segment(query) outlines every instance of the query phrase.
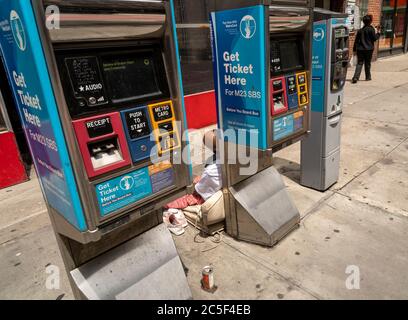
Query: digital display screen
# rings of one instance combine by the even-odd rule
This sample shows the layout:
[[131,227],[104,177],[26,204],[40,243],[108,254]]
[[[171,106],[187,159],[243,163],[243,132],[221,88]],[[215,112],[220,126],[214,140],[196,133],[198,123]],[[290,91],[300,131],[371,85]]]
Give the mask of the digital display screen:
[[147,121],[146,109],[141,109],[133,111],[129,112],[126,112],[125,116],[128,129],[129,135],[131,139],[137,139],[142,137],[147,136],[150,134],[150,130],[148,120]]
[[301,39],[291,39],[289,40],[271,40],[270,50],[271,58],[271,74],[276,75],[282,73],[286,73],[292,71],[304,69],[304,58],[303,45]]
[[109,57],[102,57],[102,68],[109,94],[111,99],[114,103],[138,99],[143,97],[159,95],[162,93],[160,89],[156,75],[154,64],[153,52],[150,51],[146,52],[139,52]]
[[299,42],[297,41],[281,41],[280,44],[281,60],[282,68],[284,71],[289,70],[293,70],[304,67],[302,61],[301,63],[300,53]]
[[281,61],[281,57],[279,45],[279,42],[275,41],[274,41],[270,43],[271,62],[271,70],[272,74],[279,74],[282,70]]
[[97,106],[103,104],[108,103],[103,82],[101,78],[99,66],[97,57],[93,56],[86,57],[74,57],[65,59],[65,63],[69,74],[74,95],[77,100],[80,107],[88,106],[89,107]]

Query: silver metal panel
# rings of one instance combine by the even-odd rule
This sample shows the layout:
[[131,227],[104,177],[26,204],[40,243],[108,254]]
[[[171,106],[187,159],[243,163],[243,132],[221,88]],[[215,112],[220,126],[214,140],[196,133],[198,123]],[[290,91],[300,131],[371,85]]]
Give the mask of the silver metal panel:
[[67,7],[80,9],[95,8],[105,9],[112,10],[110,9],[123,10],[128,10],[130,6],[137,9],[144,9],[148,8],[153,9],[159,9],[163,7],[163,3],[167,0],[44,0],[44,3],[46,6],[51,5],[56,5],[59,7]]
[[[255,174],[273,165],[272,150],[268,149],[264,151],[248,147],[241,145],[237,145],[233,143],[225,142],[224,144],[225,156],[224,155],[225,165],[223,165],[224,177],[223,175],[224,186],[232,186],[250,177],[250,175],[245,175],[245,170],[252,166],[254,167],[254,171],[251,170],[251,175]],[[229,154],[229,147],[236,150],[235,154]],[[240,159],[240,155],[245,156]]]
[[166,227],[162,224],[139,236],[107,252],[74,270],[70,272],[76,284],[86,298],[94,300],[135,299],[183,300],[192,298],[182,265],[172,238]]
[[[327,157],[316,157],[312,158],[307,155],[311,155],[303,150],[302,149],[301,180],[301,184],[307,187],[315,189],[321,191],[325,191],[338,181],[339,176],[340,162],[340,147],[335,150]],[[303,143],[302,146],[303,149]]]
[[322,175],[323,141],[323,135],[325,123],[324,122],[325,118],[321,112],[311,112],[311,132],[306,139],[301,142],[301,185],[316,189],[321,191],[322,179]]
[[302,141],[301,150],[301,184],[308,187],[318,190],[323,191],[327,189],[337,182],[339,177],[339,171],[341,136],[341,126],[344,89],[335,93],[331,92],[331,63],[332,59],[333,31],[332,19],[327,19],[327,34],[328,38],[326,51],[325,72],[326,78],[324,94],[325,96],[324,101],[323,112],[312,112],[311,119],[312,119],[311,132],[307,138]]
[[322,186],[321,190],[326,190],[329,188],[338,181],[339,177],[340,159],[340,148],[338,148],[334,153],[327,157],[322,159],[323,175]]
[[[230,188],[229,189],[235,200],[239,205],[237,210],[239,215],[237,220],[238,228],[238,239],[241,233],[245,236],[245,240],[252,241],[248,238],[252,235],[254,242],[260,243],[259,239],[270,239],[264,242],[265,245],[272,245],[278,241],[298,224],[300,220],[300,216],[297,209],[287,193],[285,185],[282,178],[277,170],[273,166]],[[244,211],[251,217],[247,219],[243,219]],[[263,231],[264,235],[261,235],[259,230]],[[238,210],[241,206],[242,210]]]
[[305,6],[309,6],[315,3],[311,2],[313,1],[307,0],[271,0],[272,4],[287,5],[292,5]]
[[342,118],[342,114],[338,114],[334,116],[329,118],[324,117],[325,126],[324,141],[322,153],[323,153],[323,157],[327,157],[337,150],[340,146],[341,142],[341,134]]
[[[338,92],[331,92],[331,77],[332,73],[331,64],[332,53],[333,37],[333,29],[334,27],[330,18],[327,22],[327,31],[329,40],[327,44],[326,59],[327,57],[326,64],[326,94],[325,92],[326,98],[326,104],[324,108],[324,115],[328,117],[332,116],[341,112],[342,112],[344,97],[344,88]],[[336,27],[344,26],[348,26],[344,24],[336,24]]]
[[214,9],[211,11],[217,11],[228,10],[247,7],[259,5],[266,5],[264,6],[270,5],[271,1],[272,0],[213,0],[213,2],[212,7],[210,3],[210,8]]
[[[94,41],[111,39],[122,40],[133,38],[147,37],[155,38],[163,36],[166,18],[165,7],[165,2],[160,0],[90,0],[86,1],[80,0],[44,0],[44,7],[55,5],[59,8],[60,14],[60,28],[50,29],[49,32],[50,39],[54,42],[81,41]],[[47,15],[44,19],[48,19]]]
[[341,135],[341,125],[342,115],[339,114],[331,118],[324,117],[322,113],[316,112],[312,112],[312,130],[310,135],[301,142],[301,179],[300,183],[305,186],[318,190],[323,191],[327,189],[332,185],[337,182],[339,174],[339,162]]
[[117,13],[113,14],[80,14],[62,13],[60,16],[60,29],[50,29],[50,37],[53,42],[84,41],[98,41],[110,39],[115,40],[122,40],[149,37],[156,38],[162,36],[164,31],[164,26],[166,18],[165,14]]
[[273,6],[269,6],[269,29],[271,33],[283,32],[300,31],[298,30],[306,28],[311,21],[311,13],[309,8],[303,7],[293,7]]

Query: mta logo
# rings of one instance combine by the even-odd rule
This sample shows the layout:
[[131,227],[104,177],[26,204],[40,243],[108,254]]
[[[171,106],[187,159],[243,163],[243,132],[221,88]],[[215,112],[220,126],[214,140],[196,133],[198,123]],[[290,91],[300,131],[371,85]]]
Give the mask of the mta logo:
[[243,17],[240,23],[240,27],[241,35],[246,39],[250,39],[253,37],[256,32],[256,22],[254,18],[250,15],[247,15]]
[[13,10],[10,13],[10,22],[12,31],[14,38],[15,41],[18,47],[21,51],[25,51],[26,47],[26,38],[24,28],[21,20],[17,12]]
[[322,28],[318,28],[316,29],[315,29],[313,33],[313,37],[315,41],[322,41],[324,39],[325,35],[325,33],[323,29]]
[[120,182],[120,186],[122,190],[127,191],[131,189],[133,187],[134,181],[133,177],[129,176],[126,176],[122,178]]

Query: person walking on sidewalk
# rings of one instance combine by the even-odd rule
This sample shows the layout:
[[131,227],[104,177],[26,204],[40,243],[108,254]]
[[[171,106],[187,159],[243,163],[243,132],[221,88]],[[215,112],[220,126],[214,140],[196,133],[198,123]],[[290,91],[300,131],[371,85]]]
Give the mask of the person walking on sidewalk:
[[364,27],[360,29],[357,33],[354,45],[353,52],[357,54],[358,63],[355,70],[355,73],[352,79],[352,83],[357,83],[360,77],[362,70],[364,64],[365,69],[366,81],[371,80],[371,62],[373,54],[374,48],[374,44],[380,37],[379,27],[375,28],[371,25],[373,19],[371,15],[367,15],[363,17]]

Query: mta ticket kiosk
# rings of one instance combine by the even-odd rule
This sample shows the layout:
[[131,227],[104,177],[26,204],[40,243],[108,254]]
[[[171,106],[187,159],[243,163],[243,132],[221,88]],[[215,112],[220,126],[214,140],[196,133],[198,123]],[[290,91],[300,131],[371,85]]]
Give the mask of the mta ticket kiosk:
[[[226,215],[226,229],[229,234],[239,239],[269,246],[273,245],[297,226],[300,220],[299,212],[288,195],[281,176],[273,166],[272,153],[302,139],[309,130],[309,125],[311,70],[311,38],[313,1],[276,1],[264,0],[228,1],[215,1],[214,11],[211,15],[213,58],[215,73],[215,86],[217,95],[218,123],[221,132],[223,168],[224,200]],[[235,140],[230,138],[235,135]]]
[[[124,0],[82,1],[76,0],[12,1],[0,0],[0,43],[14,93],[62,255],[76,297],[92,299],[189,299],[191,295],[180,260],[171,237],[162,222],[161,209],[164,204],[185,194],[191,179],[189,166],[181,161],[174,161],[186,146],[181,134],[186,129],[172,11],[170,1],[134,1]],[[59,21],[55,20],[56,8],[59,12]]]
[[337,182],[339,177],[341,124],[344,92],[349,58],[349,31],[346,23],[347,15],[315,8],[314,15],[312,79],[313,83],[311,120],[312,120],[311,134],[302,141],[301,152],[301,184],[308,187],[323,191],[327,189]]

